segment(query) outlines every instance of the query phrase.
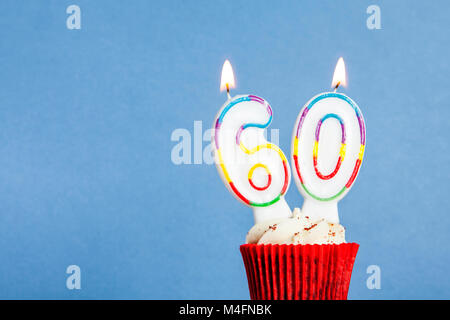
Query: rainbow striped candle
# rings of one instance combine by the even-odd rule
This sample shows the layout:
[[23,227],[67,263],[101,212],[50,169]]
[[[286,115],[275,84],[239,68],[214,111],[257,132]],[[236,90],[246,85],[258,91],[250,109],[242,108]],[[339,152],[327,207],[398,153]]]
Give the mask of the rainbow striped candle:
[[[344,197],[353,184],[358,174],[363,158],[366,142],[365,123],[361,112],[357,104],[347,96],[341,93],[333,92],[319,94],[306,103],[300,112],[295,124],[292,142],[292,156],[291,161],[294,168],[294,179],[299,190],[305,199],[302,210],[306,214],[317,219],[324,218],[331,222],[339,222],[337,206],[338,201]],[[343,80],[337,80],[336,90],[340,83],[345,82],[345,68],[338,64],[336,71],[339,68],[344,70]]]
[[[266,141],[264,137],[264,130],[270,125],[273,115],[272,109],[268,102],[255,95],[241,95],[234,97],[229,97],[216,116],[213,128],[212,144],[215,156],[217,169],[224,183],[231,193],[240,201],[253,209],[256,222],[277,218],[291,217],[292,213],[284,198],[290,182],[290,167],[287,159],[279,147]],[[229,80],[225,85],[221,86],[229,91],[229,83],[235,83]],[[223,68],[232,68],[225,63]]]

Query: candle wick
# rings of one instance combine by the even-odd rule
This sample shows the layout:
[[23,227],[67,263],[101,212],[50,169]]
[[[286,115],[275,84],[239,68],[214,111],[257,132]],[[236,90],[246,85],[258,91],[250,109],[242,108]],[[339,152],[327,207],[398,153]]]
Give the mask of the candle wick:
[[334,93],[336,93],[337,90],[340,85],[340,81],[338,82],[337,83],[334,89]]
[[228,99],[231,99],[230,92],[229,84],[227,83],[226,82],[227,95]]

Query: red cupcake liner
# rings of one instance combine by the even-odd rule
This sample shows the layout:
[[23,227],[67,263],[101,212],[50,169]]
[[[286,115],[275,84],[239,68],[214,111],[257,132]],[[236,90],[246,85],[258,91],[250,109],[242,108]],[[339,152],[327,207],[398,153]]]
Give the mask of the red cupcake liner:
[[359,245],[355,243],[341,243],[343,244],[305,245],[285,245],[269,244],[265,245],[245,244],[240,247],[247,275],[251,300],[346,300],[353,267]]

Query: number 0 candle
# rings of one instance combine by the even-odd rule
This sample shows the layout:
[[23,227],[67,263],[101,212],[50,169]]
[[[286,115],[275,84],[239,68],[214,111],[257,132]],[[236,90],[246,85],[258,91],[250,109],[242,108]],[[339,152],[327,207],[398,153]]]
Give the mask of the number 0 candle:
[[217,168],[224,183],[231,193],[240,201],[253,209],[255,221],[259,222],[270,219],[289,217],[293,214],[284,199],[290,181],[290,170],[288,162],[284,154],[279,147],[265,140],[264,135],[264,129],[270,125],[273,115],[271,106],[264,99],[254,95],[239,95],[232,98],[229,94],[230,88],[234,87],[234,77],[231,65],[227,59],[224,64],[222,71],[221,90],[227,90],[228,99],[217,114],[214,122],[212,142]]
[[344,94],[335,92],[340,85],[346,85],[345,62],[340,58],[337,64],[331,86],[335,88],[334,92],[321,93],[309,100],[301,110],[295,123],[292,142],[292,156],[291,161],[294,168],[294,179],[299,190],[304,197],[303,213],[315,219],[324,218],[331,222],[339,223],[337,204],[339,200],[343,198],[352,186],[358,174],[363,158],[366,141],[364,119],[359,107],[354,101]]

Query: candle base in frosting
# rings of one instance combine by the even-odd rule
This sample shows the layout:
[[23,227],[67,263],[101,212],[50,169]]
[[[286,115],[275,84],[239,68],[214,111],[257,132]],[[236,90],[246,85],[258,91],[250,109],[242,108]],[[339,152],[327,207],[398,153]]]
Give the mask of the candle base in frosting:
[[313,199],[305,198],[303,205],[301,210],[303,214],[309,216],[313,220],[325,219],[327,221],[331,223],[339,223],[338,206],[337,208],[338,203],[337,201],[321,202],[317,201]]
[[292,217],[292,212],[284,198],[285,197],[281,197],[277,202],[269,206],[263,207],[252,207],[254,216],[255,224],[260,223],[264,221],[276,219],[281,219],[288,218]]

